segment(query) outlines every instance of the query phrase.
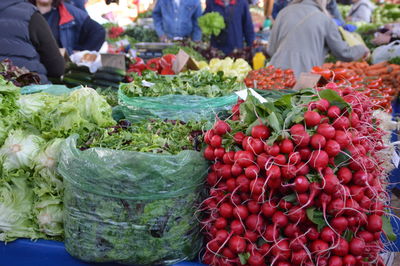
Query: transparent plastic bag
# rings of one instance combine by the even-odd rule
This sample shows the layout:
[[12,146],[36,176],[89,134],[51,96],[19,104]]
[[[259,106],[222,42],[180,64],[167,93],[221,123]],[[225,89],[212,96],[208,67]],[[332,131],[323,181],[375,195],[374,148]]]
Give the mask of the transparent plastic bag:
[[375,64],[385,61],[387,61],[391,59],[396,57],[400,57],[400,41],[395,41],[387,45],[383,45],[375,49],[373,53],[372,54],[372,63]]
[[42,92],[47,93],[54,95],[59,95],[68,94],[73,91],[77,89],[81,88],[81,86],[73,88],[69,88],[64,85],[63,85],[44,84],[46,85],[32,85],[26,86],[21,88],[21,94],[29,94],[38,93]]
[[226,96],[213,98],[191,95],[168,95],[157,97],[128,97],[119,89],[118,95],[120,107],[119,111],[123,113],[124,117],[132,122],[152,118],[187,121],[192,120],[196,121],[209,120],[207,121],[214,120],[216,115],[217,114],[231,110],[232,106],[237,102],[238,96],[234,94]]
[[73,256],[85,261],[94,262],[116,262],[126,264],[145,265],[170,264],[195,258],[201,248],[202,242],[199,225],[195,212],[204,178],[208,165],[199,152],[191,151],[183,151],[176,155],[167,155],[96,148],[81,151],[76,148],[76,135],[67,139],[65,145],[62,149],[58,170],[65,180],[64,212],[65,246],[68,252]]

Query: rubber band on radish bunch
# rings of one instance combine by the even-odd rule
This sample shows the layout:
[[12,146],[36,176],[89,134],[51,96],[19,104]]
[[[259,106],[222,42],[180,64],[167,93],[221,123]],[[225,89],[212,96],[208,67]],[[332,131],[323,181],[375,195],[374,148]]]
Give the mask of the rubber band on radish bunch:
[[385,191],[387,172],[382,166],[381,151],[388,149],[383,137],[387,134],[380,126],[380,120],[374,116],[374,106],[366,96],[350,89],[339,89],[334,83],[316,90],[308,89],[276,99],[267,99],[267,103],[261,104],[252,96],[234,106],[232,120],[223,121],[218,120],[205,136],[206,147],[204,157],[212,163],[207,179],[210,197],[204,201],[201,208],[206,218],[202,222],[206,245],[203,262],[212,265],[360,265],[382,264],[379,254],[384,248],[381,238],[384,223],[388,221],[385,209],[388,195]]

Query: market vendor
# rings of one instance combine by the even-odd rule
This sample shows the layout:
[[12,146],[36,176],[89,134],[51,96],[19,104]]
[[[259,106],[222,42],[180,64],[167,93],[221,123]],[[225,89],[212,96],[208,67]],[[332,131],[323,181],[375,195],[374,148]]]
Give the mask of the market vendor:
[[80,51],[84,50],[97,51],[101,48],[105,40],[105,29],[99,24],[90,18],[88,14],[80,9],[72,5],[61,0],[29,0],[36,6],[46,19],[60,47],[65,48],[70,55],[75,51]]
[[269,64],[285,69],[293,69],[297,77],[303,72],[309,72],[313,67],[322,65],[329,50],[338,60],[345,61],[354,61],[360,59],[369,55],[369,51],[364,45],[359,45],[350,47],[343,41],[336,24],[330,17],[326,9],[326,0],[295,0],[292,4],[280,12],[274,25],[271,34],[268,53],[272,58]]
[[202,10],[200,0],[158,0],[153,11],[153,17],[155,29],[161,41],[190,38],[192,40],[196,42],[201,40],[201,31],[198,25],[198,18],[202,15]]
[[371,22],[371,18],[373,10],[375,9],[375,5],[368,0],[352,0],[353,3],[346,19],[347,21],[352,22]]
[[29,71],[38,73],[42,84],[48,83],[47,76],[58,77],[64,73],[64,60],[60,53],[56,42],[48,25],[45,20],[35,7],[23,0],[0,0],[0,61],[4,59],[9,58],[17,67],[26,67]]
[[211,37],[211,45],[223,51],[227,56],[235,49],[242,49],[245,41],[248,46],[252,46],[255,36],[253,24],[247,0],[206,0],[206,6],[205,13],[212,12],[219,12],[224,17],[226,28],[216,37]]

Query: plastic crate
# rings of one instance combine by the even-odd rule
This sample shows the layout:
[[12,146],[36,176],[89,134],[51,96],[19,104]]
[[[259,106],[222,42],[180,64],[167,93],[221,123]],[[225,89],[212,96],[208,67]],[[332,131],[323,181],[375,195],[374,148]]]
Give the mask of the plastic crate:
[[[63,242],[44,240],[32,241],[28,239],[20,239],[9,243],[0,242],[0,265],[24,266],[28,265],[49,266],[80,266],[97,265],[116,266],[121,264],[109,264],[111,263],[102,264],[86,263],[76,259],[69,255],[65,249]],[[202,264],[191,262],[182,262],[174,265],[175,266],[201,266]]]

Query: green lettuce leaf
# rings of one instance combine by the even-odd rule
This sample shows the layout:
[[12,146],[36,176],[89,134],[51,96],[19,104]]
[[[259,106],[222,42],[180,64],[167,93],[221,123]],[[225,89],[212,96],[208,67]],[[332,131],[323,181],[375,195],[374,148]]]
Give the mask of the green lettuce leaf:
[[47,195],[41,198],[35,205],[35,214],[40,230],[41,231],[50,236],[58,236],[63,235],[63,206],[61,200],[57,197]]

